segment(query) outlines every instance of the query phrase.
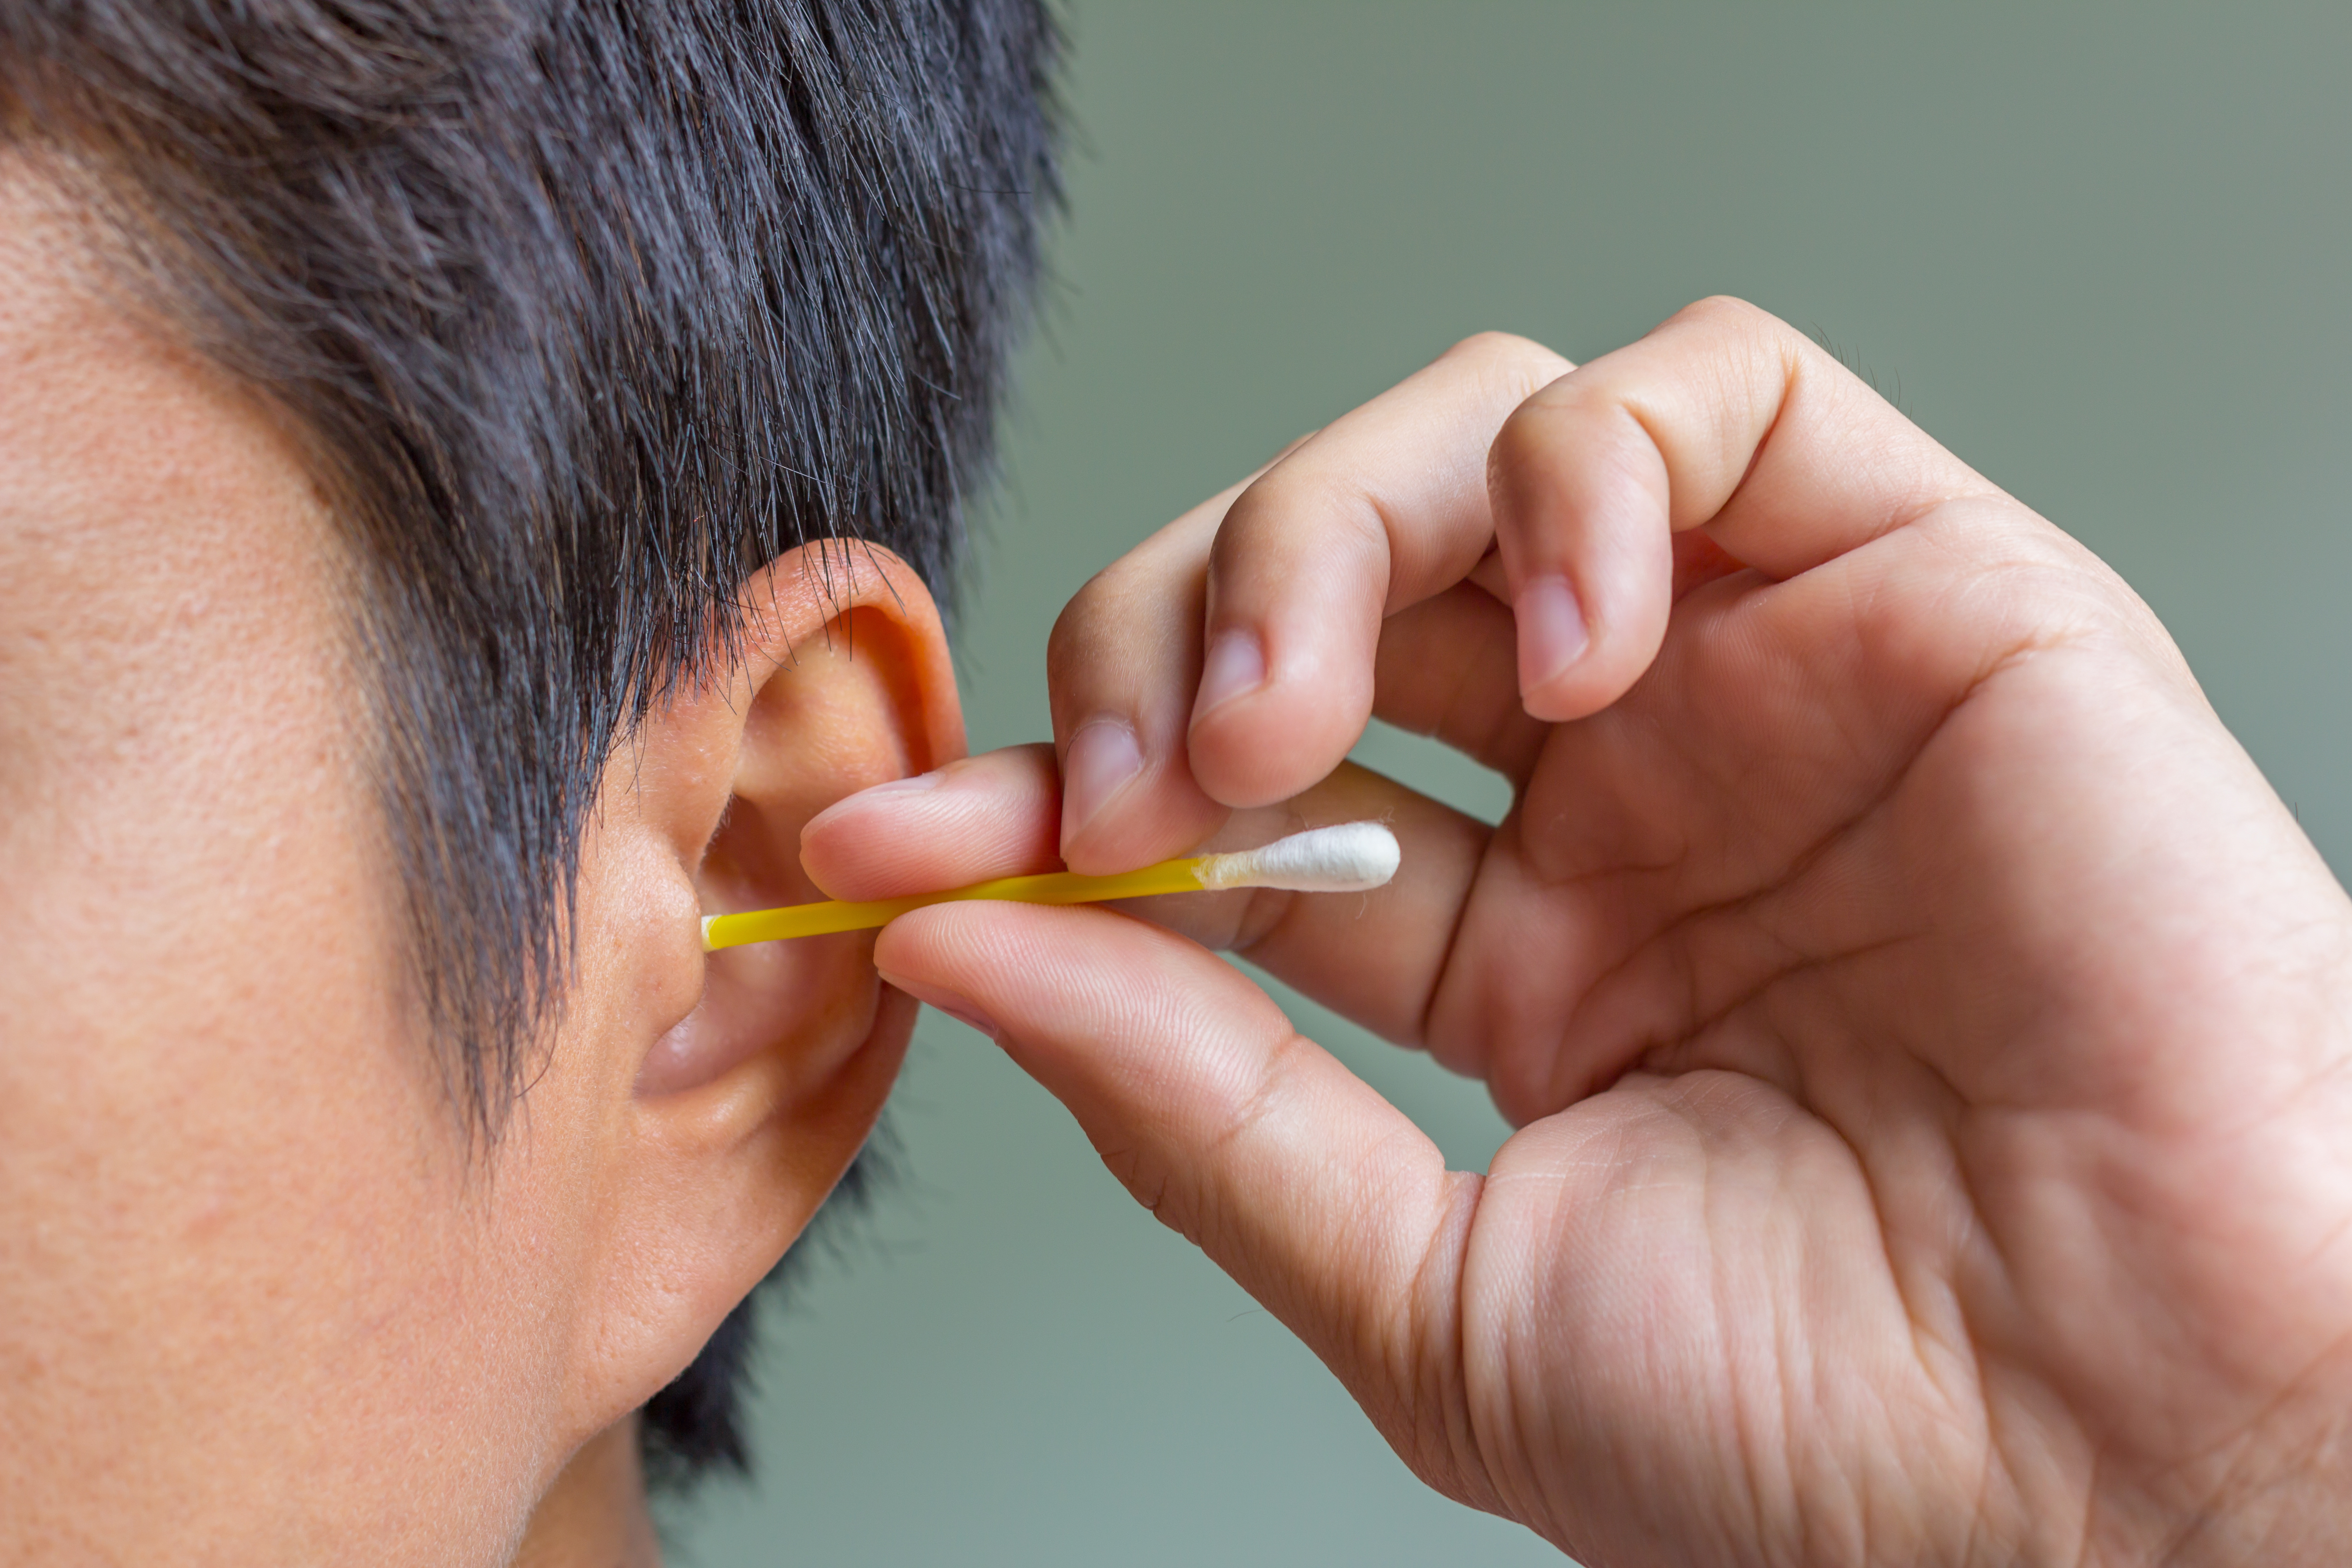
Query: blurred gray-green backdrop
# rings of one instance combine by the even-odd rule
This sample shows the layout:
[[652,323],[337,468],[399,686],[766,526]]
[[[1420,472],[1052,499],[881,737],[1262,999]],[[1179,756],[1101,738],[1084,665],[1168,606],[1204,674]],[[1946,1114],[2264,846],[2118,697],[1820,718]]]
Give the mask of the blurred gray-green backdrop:
[[[1043,642],[1067,595],[1149,531],[1476,329],[1508,328],[1581,359],[1622,343],[1697,296],[1733,291],[1827,339],[1948,446],[2103,553],[2169,622],[2218,706],[2340,870],[2352,852],[2352,731],[2346,723],[2352,472],[2352,8],[2339,5],[1757,5],[1082,0],[1067,7],[1077,141],[1045,331],[1028,358],[1003,493],[977,556],[960,653],[976,748],[1045,737]],[[1424,1493],[1310,1356],[1192,1250],[1129,1203],[1063,1111],[967,1029],[927,1014],[893,1111],[908,1173],[866,1235],[768,1324],[755,1486],[715,1489],[672,1521],[675,1561],[708,1564],[1476,1564],[1559,1561],[1528,1534]],[[1479,1091],[1298,1004],[1293,1014],[1431,1130],[1458,1165],[1481,1166],[1504,1131]],[[1492,816],[1504,793],[1420,743],[1375,734],[1360,753]]]

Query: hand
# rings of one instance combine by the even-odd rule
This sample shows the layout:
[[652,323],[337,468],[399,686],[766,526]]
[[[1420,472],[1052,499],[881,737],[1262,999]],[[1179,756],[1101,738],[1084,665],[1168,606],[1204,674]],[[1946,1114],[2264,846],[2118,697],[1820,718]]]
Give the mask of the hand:
[[[1238,950],[1319,1000],[1486,1083],[1518,1129],[1482,1176],[1447,1172],[1431,1142],[1192,940],[1108,910],[950,904],[900,919],[876,949],[889,981],[976,1022],[1074,1111],[1116,1175],[1312,1345],[1419,1475],[1454,1498],[1522,1521],[1591,1564],[2352,1558],[2352,906],[2212,711],[2157,620],[2103,564],[1933,443],[1820,351],[1752,308],[1708,301],[1582,370],[1515,339],[1470,342],[1157,535],[1087,587],[1056,626],[1050,662],[1058,761],[1038,747],[971,760],[916,788],[853,798],[810,826],[806,864],[835,897],[875,897],[1056,864],[1104,871],[1286,826],[1386,815],[1405,844],[1399,882],[1368,900],[1265,894],[1163,901],[1154,915]],[[1439,737],[1511,779],[1517,804],[1494,830],[1341,761],[1370,713]]]

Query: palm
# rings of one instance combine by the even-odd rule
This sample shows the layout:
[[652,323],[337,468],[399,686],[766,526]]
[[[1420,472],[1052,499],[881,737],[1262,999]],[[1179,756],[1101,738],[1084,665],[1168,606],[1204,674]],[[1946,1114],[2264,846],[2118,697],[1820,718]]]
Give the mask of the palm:
[[[1465,1403],[1482,1438],[1537,1430],[1551,1447],[1537,1497],[1487,1474],[1511,1510],[1609,1558],[1668,1524],[1681,1546],[1738,1560],[1954,1556],[1971,1537],[2053,1546],[2125,1531],[2135,1507],[2211,1501],[2224,1444],[2280,1399],[2352,1322],[2268,1314],[2237,1285],[2311,1268],[2307,1232],[2267,1226],[2276,1141],[2319,1110],[2291,1093],[2330,1059],[2313,1036],[2216,1050],[2215,1018],[2244,1015],[2233,989],[2298,946],[2315,961],[2341,950],[2341,915],[2312,888],[2291,836],[2269,831],[2267,794],[2171,671],[2129,662],[2127,595],[2042,525],[1971,507],[1783,584],[1738,575],[1683,600],[1656,666],[1618,706],[1547,735],[1474,884],[1426,1025],[1433,1050],[1487,1079],[1522,1130],[1494,1159],[1463,1275]],[[2188,844],[2129,820],[2154,769],[2242,783],[2214,825],[2233,841]],[[2025,560],[1957,596],[1916,565],[1949,547],[1938,533],[1994,527],[2018,533]],[[2195,1389],[2148,1389],[2143,1370],[2170,1344],[2223,1336],[2263,1348]],[[2054,646],[2004,647],[2000,624],[2040,626],[2071,606],[2086,635]],[[2168,934],[2150,915],[2187,908],[2212,917]],[[1662,1513],[1628,1520],[1621,1500],[1638,1485]]]

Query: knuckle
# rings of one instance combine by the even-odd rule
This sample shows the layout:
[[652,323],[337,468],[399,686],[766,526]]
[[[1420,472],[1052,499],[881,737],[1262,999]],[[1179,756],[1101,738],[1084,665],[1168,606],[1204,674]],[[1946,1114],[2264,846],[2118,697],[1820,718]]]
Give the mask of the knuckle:
[[1230,509],[1209,551],[1211,571],[1229,580],[1273,542],[1296,542],[1310,536],[1324,561],[1327,577],[1369,553],[1385,563],[1391,532],[1379,490],[1345,472],[1275,468],[1253,483]]
[[1568,421],[1590,416],[1612,404],[1612,393],[1607,385],[1573,377],[1541,387],[1518,404],[1504,422],[1488,447],[1487,473],[1490,488],[1502,477],[1547,461],[1560,448]]
[[1703,325],[1720,330],[1745,332],[1784,332],[1793,331],[1778,318],[1749,301],[1734,296],[1717,294],[1702,299],[1676,312],[1666,324],[1688,323]]
[[1048,635],[1045,657],[1048,684],[1057,689],[1079,682],[1096,667],[1104,615],[1116,596],[1106,583],[1108,570],[1090,580],[1062,609]]
[[1273,1037],[1253,1080],[1223,1108],[1218,1129],[1207,1142],[1210,1148],[1222,1156],[1256,1134],[1294,1088],[1307,1053],[1312,1048],[1305,1038],[1286,1024],[1273,1031]]
[[1507,377],[1530,390],[1567,374],[1574,368],[1570,362],[1542,343],[1517,334],[1487,330],[1459,341],[1441,355],[1441,363],[1465,361],[1487,374]]
[[1105,629],[1127,621],[1139,596],[1150,597],[1159,564],[1139,549],[1126,555],[1096,573],[1071,597],[1057,616],[1048,638],[1049,668],[1055,657],[1087,651]]
[[1517,334],[1496,330],[1486,330],[1459,340],[1447,350],[1444,357],[1498,358],[1538,348],[1532,341]]
[[1069,672],[1084,636],[1082,628],[1088,616],[1085,602],[1093,585],[1091,582],[1064,606],[1049,633],[1046,649],[1046,661],[1049,677],[1057,678]]
[[1540,416],[1542,410],[1530,400],[1512,411],[1490,445],[1488,456],[1488,474],[1490,485],[1499,477],[1517,469],[1543,451],[1549,442]]
[[1717,345],[1718,352],[1734,361],[1744,361],[1774,380],[1792,374],[1809,353],[1819,353],[1818,346],[1780,318],[1748,300],[1727,294],[1705,298],[1685,308],[1659,329],[1663,332],[1670,329],[1694,330]]

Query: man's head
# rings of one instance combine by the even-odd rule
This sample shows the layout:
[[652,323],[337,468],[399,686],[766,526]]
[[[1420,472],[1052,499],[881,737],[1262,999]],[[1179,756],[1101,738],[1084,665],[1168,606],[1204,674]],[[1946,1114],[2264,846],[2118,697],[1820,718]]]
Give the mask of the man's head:
[[912,1005],[878,986],[856,938],[748,951],[704,969],[693,914],[818,896],[798,868],[799,825],[838,795],[958,755],[961,725],[930,585],[944,585],[1036,267],[1036,219],[1053,195],[1052,29],[1033,0],[818,5],[280,3],[228,7],[22,5],[0,14],[0,1516],[114,1553],[159,1527],[230,1554],[238,1529],[282,1556],[346,1554],[352,1531],[439,1562],[503,1551],[572,1450],[673,1379],[803,1226],[864,1141],[904,1047]]

